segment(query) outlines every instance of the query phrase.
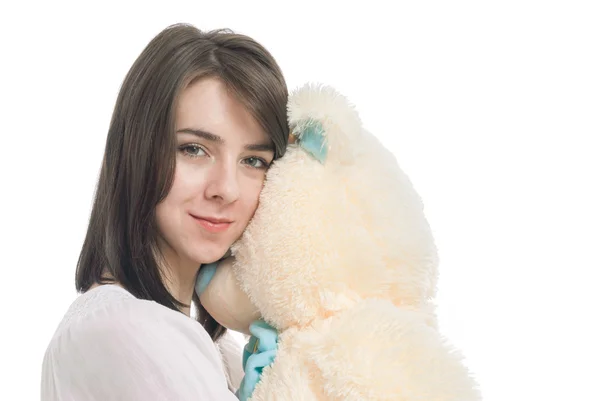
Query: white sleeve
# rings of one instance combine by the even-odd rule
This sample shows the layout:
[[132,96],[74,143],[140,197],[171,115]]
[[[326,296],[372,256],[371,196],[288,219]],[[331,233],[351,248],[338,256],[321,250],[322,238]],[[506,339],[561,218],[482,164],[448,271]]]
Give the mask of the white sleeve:
[[115,308],[98,311],[91,317],[72,325],[62,332],[45,356],[42,383],[42,400],[55,401],[88,400],[92,401],[129,400],[199,400],[237,400],[234,394],[229,391],[217,350],[206,332],[199,324],[186,317],[152,302],[136,300],[132,302],[123,302]]
[[221,353],[222,359],[229,383],[231,387],[234,391],[238,389],[244,376],[244,372],[242,366],[242,362],[243,346],[247,341],[241,333],[238,333],[227,330],[223,336],[215,343]]

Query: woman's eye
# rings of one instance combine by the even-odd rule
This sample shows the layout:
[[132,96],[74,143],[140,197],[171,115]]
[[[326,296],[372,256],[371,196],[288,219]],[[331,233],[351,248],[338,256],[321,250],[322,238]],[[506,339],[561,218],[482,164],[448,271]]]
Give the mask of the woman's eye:
[[180,147],[180,151],[182,151],[186,156],[193,157],[201,157],[206,155],[206,153],[202,147],[198,145],[192,144],[187,144],[189,145],[184,145]]
[[245,160],[245,164],[246,164],[253,168],[260,169],[265,169],[269,166],[268,165],[263,159],[256,157],[250,157],[246,159]]

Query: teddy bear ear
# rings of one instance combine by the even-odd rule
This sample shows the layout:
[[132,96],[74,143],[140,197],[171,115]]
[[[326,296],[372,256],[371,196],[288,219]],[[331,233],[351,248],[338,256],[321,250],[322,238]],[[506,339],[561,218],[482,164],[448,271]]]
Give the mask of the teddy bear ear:
[[352,145],[356,144],[362,130],[362,124],[355,108],[346,98],[330,86],[314,83],[308,83],[291,93],[288,102],[288,119],[291,131],[289,142],[298,145],[309,154],[323,164],[332,161],[336,161],[342,163],[351,162],[355,155]]

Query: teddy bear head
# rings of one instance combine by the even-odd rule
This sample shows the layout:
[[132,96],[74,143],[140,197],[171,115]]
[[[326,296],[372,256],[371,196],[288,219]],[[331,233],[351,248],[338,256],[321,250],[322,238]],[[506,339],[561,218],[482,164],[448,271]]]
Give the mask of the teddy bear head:
[[291,132],[288,150],[283,157],[275,161],[268,171],[257,211],[241,238],[231,247],[234,257],[233,270],[241,287],[266,321],[280,329],[311,324],[312,320],[325,318],[350,307],[362,299],[371,298],[387,299],[397,305],[419,306],[429,302],[435,295],[438,259],[430,228],[424,216],[422,202],[406,175],[401,171],[395,158],[373,135],[363,128],[358,113],[345,97],[328,86],[308,84],[292,93],[289,98],[288,115]]

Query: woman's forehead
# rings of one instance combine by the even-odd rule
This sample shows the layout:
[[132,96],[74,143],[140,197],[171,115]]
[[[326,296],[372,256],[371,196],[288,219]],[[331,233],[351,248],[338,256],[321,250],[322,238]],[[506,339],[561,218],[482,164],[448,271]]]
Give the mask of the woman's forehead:
[[225,142],[234,141],[240,141],[252,143],[271,142],[270,138],[261,125],[240,101],[230,92],[222,81],[216,78],[205,78],[196,81],[183,90],[177,102],[176,113],[176,130],[186,129],[203,131],[222,138]]

